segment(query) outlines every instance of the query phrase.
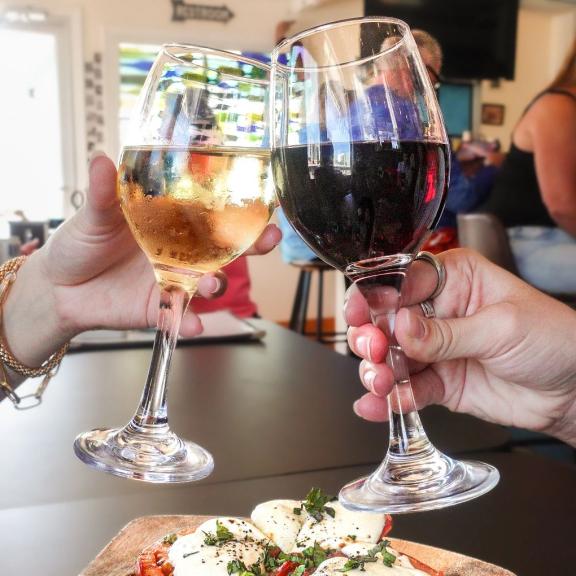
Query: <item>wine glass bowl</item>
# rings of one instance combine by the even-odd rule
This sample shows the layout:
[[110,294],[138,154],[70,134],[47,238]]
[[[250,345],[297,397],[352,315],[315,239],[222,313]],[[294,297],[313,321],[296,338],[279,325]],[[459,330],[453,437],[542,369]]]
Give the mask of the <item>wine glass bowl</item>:
[[241,55],[197,46],[164,45],[148,74],[120,159],[117,187],[121,207],[133,236],[150,261],[161,292],[158,325],[150,368],[140,404],[132,420],[124,428],[95,430],[79,435],[74,444],[76,454],[87,464],[116,475],[152,482],[186,482],[200,479],[210,474],[214,466],[212,456],[202,447],[180,438],[169,428],[166,395],[166,384],[172,353],[175,347],[181,320],[203,273],[215,271],[241,255],[263,231],[275,207],[275,198],[270,176],[270,155],[266,113],[269,97],[269,66]]
[[455,461],[440,453],[427,438],[415,407],[406,359],[393,334],[404,278],[422,243],[439,218],[445,201],[449,178],[449,146],[438,102],[408,25],[392,18],[368,17],[331,23],[307,30],[283,41],[272,53],[272,92],[274,98],[272,131],[272,166],[278,199],[290,223],[318,256],[347,275],[366,298],[373,323],[386,334],[389,344],[387,362],[393,372],[395,385],[388,399],[390,430],[389,450],[383,463],[371,476],[356,481],[343,488],[339,497],[346,507],[370,511],[403,512],[438,508],[476,497],[492,488],[498,481],[498,472],[488,464]]

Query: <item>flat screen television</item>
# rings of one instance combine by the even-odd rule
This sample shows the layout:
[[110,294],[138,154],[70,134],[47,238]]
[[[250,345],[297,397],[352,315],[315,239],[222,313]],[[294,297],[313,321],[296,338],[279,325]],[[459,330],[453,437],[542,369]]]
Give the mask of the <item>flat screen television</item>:
[[436,37],[442,46],[444,54],[443,77],[455,79],[514,79],[517,24],[519,0],[364,0],[365,14],[394,17],[406,21],[411,28],[423,29]]

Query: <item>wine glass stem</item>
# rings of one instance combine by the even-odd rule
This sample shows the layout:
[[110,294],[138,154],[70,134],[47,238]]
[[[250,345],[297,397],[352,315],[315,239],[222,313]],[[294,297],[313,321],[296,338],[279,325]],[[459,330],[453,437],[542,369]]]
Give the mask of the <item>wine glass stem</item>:
[[427,437],[418,414],[412,389],[407,359],[394,335],[395,322],[401,299],[401,289],[407,270],[403,265],[388,269],[378,270],[364,278],[356,279],[356,284],[368,303],[373,324],[384,332],[388,340],[389,347],[386,361],[393,374],[394,386],[388,397],[388,407],[390,427],[390,434],[388,456],[389,460],[408,460],[413,456],[421,456],[425,453],[432,452],[434,449]]
[[424,450],[429,449],[429,442],[417,411],[410,381],[407,360],[403,352],[392,337],[388,352],[387,363],[393,372],[395,384],[388,398],[388,409],[390,426],[389,457],[398,457],[409,456],[416,453],[420,454]]
[[166,392],[166,383],[172,355],[175,348],[182,319],[194,291],[172,286],[162,286],[161,291],[157,328],[151,362],[145,386],[138,409],[132,420],[131,424],[139,428],[168,428]]

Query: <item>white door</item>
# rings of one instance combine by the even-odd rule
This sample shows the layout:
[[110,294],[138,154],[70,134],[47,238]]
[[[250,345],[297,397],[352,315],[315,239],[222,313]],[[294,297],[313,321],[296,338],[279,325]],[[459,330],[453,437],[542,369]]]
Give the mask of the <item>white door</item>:
[[14,212],[21,211],[30,220],[60,219],[65,216],[65,204],[74,185],[74,142],[69,59],[66,53],[67,41],[66,27],[57,24],[37,23],[0,27],[0,133],[0,168],[2,175],[0,190],[0,219],[13,219]]

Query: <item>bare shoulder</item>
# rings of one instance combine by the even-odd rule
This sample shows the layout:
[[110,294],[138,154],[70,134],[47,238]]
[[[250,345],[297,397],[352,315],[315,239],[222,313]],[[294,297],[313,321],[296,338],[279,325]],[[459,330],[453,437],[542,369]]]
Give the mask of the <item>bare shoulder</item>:
[[552,93],[546,94],[537,100],[526,115],[524,125],[530,135],[533,142],[538,138],[554,137],[553,134],[565,134],[569,140],[576,140],[576,91],[574,99],[564,94]]
[[530,115],[535,118],[550,121],[556,118],[561,119],[576,117],[576,88],[567,89],[563,92],[553,92],[547,93],[538,98],[529,111]]

